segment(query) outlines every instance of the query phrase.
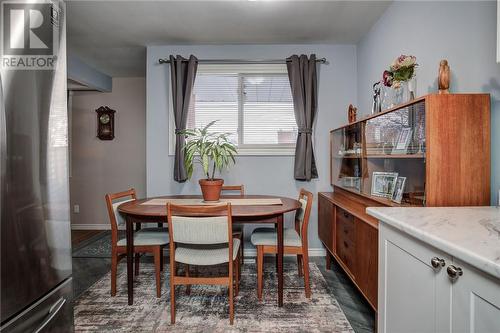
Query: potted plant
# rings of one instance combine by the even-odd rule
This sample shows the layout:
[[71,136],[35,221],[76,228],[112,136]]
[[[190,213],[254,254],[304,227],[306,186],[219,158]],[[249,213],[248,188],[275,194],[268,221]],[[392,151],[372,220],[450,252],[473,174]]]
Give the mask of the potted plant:
[[201,187],[204,201],[219,201],[221,190],[224,180],[219,178],[215,178],[216,172],[221,172],[236,162],[234,157],[237,153],[235,145],[229,141],[228,136],[230,133],[209,132],[210,127],[217,122],[213,121],[204,127],[191,130],[183,130],[182,132],[186,137],[186,144],[184,148],[184,161],[188,177],[191,178],[194,168],[194,164],[198,163],[202,166],[204,174],[206,178],[198,180]]

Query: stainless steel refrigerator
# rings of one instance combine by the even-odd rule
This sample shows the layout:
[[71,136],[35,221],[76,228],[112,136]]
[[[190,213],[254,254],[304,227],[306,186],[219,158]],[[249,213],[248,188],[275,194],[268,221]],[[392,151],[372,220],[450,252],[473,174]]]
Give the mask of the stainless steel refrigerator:
[[1,332],[73,332],[71,245],[69,203],[68,158],[68,129],[66,73],[65,7],[63,1],[26,2],[0,1],[2,8],[2,60],[0,76],[0,147],[1,199],[0,203],[1,219],[1,285],[0,306]]

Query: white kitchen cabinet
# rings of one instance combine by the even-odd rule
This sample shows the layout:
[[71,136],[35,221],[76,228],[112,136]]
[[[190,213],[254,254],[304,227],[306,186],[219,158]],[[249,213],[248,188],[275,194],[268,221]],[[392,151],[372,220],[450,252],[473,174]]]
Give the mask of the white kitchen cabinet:
[[[394,333],[405,332],[466,332],[487,333],[500,332],[500,282],[498,278],[482,272],[435,248],[382,222],[379,226],[379,251],[378,326],[380,332]],[[450,278],[448,269],[458,271],[455,279]],[[462,275],[457,276],[461,269]]]
[[451,312],[452,313],[451,328],[452,332],[489,332],[493,333],[500,332],[500,285],[499,280],[474,268],[455,258],[453,260],[453,266],[460,269],[463,273],[460,277],[453,282]]
[[[451,262],[451,257],[442,252],[399,232],[387,225],[379,224],[379,264],[378,327],[381,332],[442,332],[447,331],[449,324],[449,301],[451,297],[451,284],[447,281],[446,274],[440,274],[446,269],[446,265]],[[432,265],[433,257],[438,264],[435,269]],[[444,266],[437,260],[443,260]]]

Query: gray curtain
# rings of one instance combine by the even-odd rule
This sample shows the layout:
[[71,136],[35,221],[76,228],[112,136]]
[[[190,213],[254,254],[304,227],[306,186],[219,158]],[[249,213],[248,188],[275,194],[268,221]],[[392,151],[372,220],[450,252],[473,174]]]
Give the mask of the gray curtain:
[[309,181],[313,178],[318,178],[318,174],[315,161],[312,142],[312,128],[317,108],[317,84],[316,57],[313,53],[308,59],[306,55],[297,56],[293,55],[287,59],[287,67],[291,88],[294,106],[295,117],[298,128],[298,134],[295,153],[294,174],[294,178],[298,180]]
[[198,64],[198,60],[195,56],[191,55],[188,60],[178,55],[176,56],[170,55],[171,83],[173,111],[175,126],[175,134],[176,139],[175,146],[174,175],[174,180],[178,182],[183,182],[187,180],[187,174],[184,163],[184,155],[185,137],[179,132],[186,129],[190,101],[192,94]]

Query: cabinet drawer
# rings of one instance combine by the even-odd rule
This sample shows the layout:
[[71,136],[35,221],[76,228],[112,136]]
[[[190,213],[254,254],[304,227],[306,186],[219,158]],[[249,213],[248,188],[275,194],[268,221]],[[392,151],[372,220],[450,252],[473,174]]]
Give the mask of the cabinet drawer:
[[351,242],[355,242],[355,236],[354,217],[350,214],[344,210],[338,208],[337,215],[337,232],[339,240],[346,239],[350,240]]
[[354,216],[345,210],[339,207],[337,207],[337,212],[336,217],[338,221],[342,221],[353,224],[352,223],[354,222]]
[[349,221],[339,220],[337,224],[337,231],[339,234],[339,238],[342,239],[346,239],[352,242],[355,242],[355,234],[354,221]]
[[352,274],[353,272],[354,274],[355,264],[355,243],[352,241],[348,239],[340,239],[337,244],[337,254],[338,256],[344,264],[348,267]]

